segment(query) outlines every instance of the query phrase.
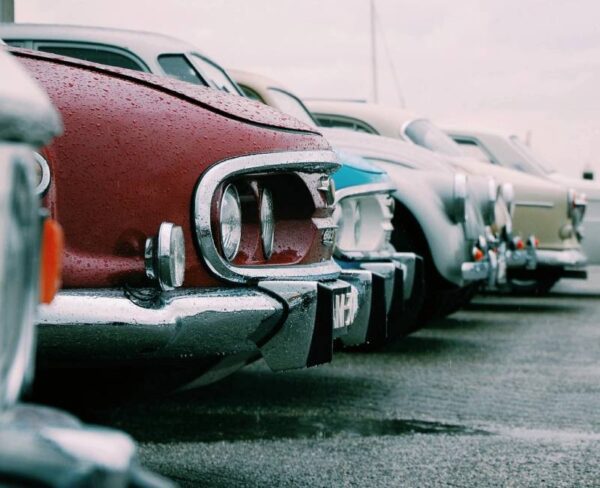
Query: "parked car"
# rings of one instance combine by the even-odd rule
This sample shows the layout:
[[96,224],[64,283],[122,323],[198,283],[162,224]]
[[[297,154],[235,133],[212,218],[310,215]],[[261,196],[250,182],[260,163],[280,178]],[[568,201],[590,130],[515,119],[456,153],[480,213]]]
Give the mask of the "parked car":
[[[559,185],[540,178],[505,168],[489,165],[484,167],[479,161],[464,156],[459,146],[446,134],[429,120],[418,117],[404,110],[373,104],[364,103],[314,100],[307,104],[321,125],[327,127],[350,127],[355,130],[397,138],[419,145],[442,155],[457,168],[468,173],[492,176],[501,184],[509,182],[513,185],[515,195],[514,202],[513,225],[514,232],[522,236],[525,241],[534,237],[538,245],[536,252],[537,267],[514,268],[511,272],[510,285],[516,290],[546,292],[561,278],[585,278],[587,261],[577,237],[577,222],[568,208],[570,204],[569,192]],[[581,212],[583,203],[575,199],[578,204],[577,213]]]
[[[451,130],[447,133],[459,144],[464,153],[483,162],[501,166],[537,176],[560,184],[568,189],[575,189],[569,193],[570,202],[569,207],[576,231],[582,238],[582,248],[590,264],[600,264],[600,186],[597,182],[569,177],[559,172],[537,155],[516,136],[505,137],[500,135],[485,132],[461,130]],[[578,205],[578,199],[586,203],[586,206]],[[581,219],[583,228],[577,223]]]
[[[388,278],[388,287],[375,285],[373,303],[381,302],[386,304],[387,312],[374,313],[376,323],[385,323],[387,315],[391,328],[390,335],[399,336],[393,329],[403,330],[404,312],[409,315],[420,308],[424,298],[422,289],[423,273],[422,258],[411,252],[397,253],[391,243],[393,227],[392,223],[394,207],[392,194],[395,190],[395,185],[384,171],[369,163],[358,155],[342,151],[340,159],[343,167],[333,176],[336,187],[337,219],[339,230],[335,254],[339,264],[346,269],[351,268],[369,269],[377,276],[383,277],[402,266],[404,280],[397,279],[396,291]],[[278,82],[263,76],[237,70],[227,70],[247,97],[275,108],[317,129],[317,123],[301,100]],[[379,299],[382,294],[386,299]]]
[[333,145],[359,155],[386,171],[396,185],[395,199],[393,244],[396,249],[415,253],[423,256],[425,268],[425,300],[418,316],[407,332],[422,325],[431,317],[451,313],[467,303],[482,284],[496,282],[498,269],[497,253],[489,247],[486,236],[484,219],[491,217],[482,215],[481,208],[494,206],[495,200],[488,200],[489,196],[479,192],[476,184],[471,184],[464,174],[458,173],[430,152],[396,140],[338,129],[325,129],[324,134]]
[[41,24],[16,24],[0,24],[0,37],[9,45],[72,57],[100,64],[166,76],[198,85],[207,86],[231,93],[242,94],[238,87],[223,68],[192,45],[181,40],[160,34],[140,31],[84,26]]
[[91,361],[189,364],[194,374],[207,367],[226,373],[261,356],[274,371],[318,365],[331,360],[333,339],[369,327],[358,312],[365,288],[354,273],[342,272],[332,258],[336,238],[331,175],[338,167],[337,158],[321,135],[272,109],[232,95],[178,81],[19,49],[12,51],[43,86],[63,116],[66,133],[40,152],[51,176],[43,200],[54,215],[59,215],[67,236],[63,290],[40,318],[40,345],[46,361]]
[[84,425],[71,415],[57,410],[37,405],[16,404],[22,391],[32,379],[35,342],[34,317],[38,303],[47,304],[52,301],[60,281],[60,261],[62,253],[62,233],[58,224],[40,211],[38,189],[45,179],[32,151],[61,131],[60,119],[44,93],[6,52],[0,47],[0,71],[3,77],[0,87],[0,227],[0,414],[0,485],[5,486],[83,486],[116,487],[134,486],[159,488],[173,486],[170,482],[146,472],[138,463],[135,444],[129,436],[112,429]]

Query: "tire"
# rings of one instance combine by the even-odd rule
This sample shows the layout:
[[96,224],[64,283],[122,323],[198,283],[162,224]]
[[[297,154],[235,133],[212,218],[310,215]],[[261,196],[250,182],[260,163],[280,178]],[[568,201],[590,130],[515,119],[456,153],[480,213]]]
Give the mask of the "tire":
[[519,280],[514,279],[509,282],[510,293],[526,295],[528,294],[543,295],[548,294],[553,287],[559,280],[559,278],[545,278],[547,279],[533,280]]
[[395,333],[393,339],[404,337],[424,327],[433,318],[445,316],[454,312],[469,302],[478,290],[478,284],[474,284],[464,287],[457,287],[440,276],[436,269],[425,237],[417,221],[408,210],[401,205],[397,204],[394,219],[394,231],[392,237],[392,242],[397,251],[404,252],[413,252],[421,256],[424,261],[424,270],[423,299],[412,309],[405,312],[402,316],[402,321],[394,327]]

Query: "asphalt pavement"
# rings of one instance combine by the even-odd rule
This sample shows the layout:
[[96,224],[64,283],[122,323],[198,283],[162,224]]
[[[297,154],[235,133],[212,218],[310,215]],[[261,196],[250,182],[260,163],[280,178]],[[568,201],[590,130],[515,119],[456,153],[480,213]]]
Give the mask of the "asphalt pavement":
[[587,282],[564,280],[546,297],[479,296],[469,307],[397,343],[375,353],[338,353],[332,364],[303,371],[272,374],[261,361],[214,385],[185,393],[152,399],[109,402],[78,402],[73,411],[88,421],[121,428],[139,440],[141,463],[185,486],[308,486],[312,487],[347,486],[478,486],[600,486],[600,268],[593,268]]

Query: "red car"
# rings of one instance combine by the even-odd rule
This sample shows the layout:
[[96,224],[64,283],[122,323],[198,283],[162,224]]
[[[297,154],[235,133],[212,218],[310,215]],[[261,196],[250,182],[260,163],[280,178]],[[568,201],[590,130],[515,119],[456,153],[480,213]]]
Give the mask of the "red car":
[[370,301],[370,273],[361,270],[341,273],[332,258],[336,230],[333,221],[333,191],[330,175],[339,166],[325,139],[312,129],[272,109],[239,97],[177,81],[14,48],[12,52],[47,91],[63,118],[65,133],[41,151],[39,163],[46,182],[44,204],[63,226],[66,238],[62,289],[52,305],[44,309],[40,319],[40,359],[52,362],[94,361],[171,360],[208,360],[214,368],[229,371],[262,355],[273,370],[305,367],[330,361],[333,340],[356,330],[367,332]]

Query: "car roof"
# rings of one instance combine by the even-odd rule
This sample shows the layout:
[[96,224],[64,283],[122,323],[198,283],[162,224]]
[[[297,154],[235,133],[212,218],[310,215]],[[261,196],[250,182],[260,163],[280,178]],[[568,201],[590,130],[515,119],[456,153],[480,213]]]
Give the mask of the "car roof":
[[166,35],[152,32],[102,27],[95,27],[76,25],[21,23],[10,24],[3,22],[0,26],[0,38],[7,40],[20,40],[80,42],[86,42],[116,46],[121,48],[130,50],[141,56],[155,58],[160,54],[171,52],[199,52],[194,45],[179,39]]
[[148,86],[185,99],[191,102],[227,116],[263,126],[305,132],[316,132],[313,128],[268,106],[245,98],[236,94],[231,94],[203,86],[196,85],[163,76],[88,62],[73,58],[19,48],[9,48],[9,52],[21,57],[36,59],[75,67],[81,69],[93,70],[110,76],[117,77]]
[[308,107],[314,114],[329,114],[343,116],[360,120],[373,127],[376,131],[382,135],[391,136],[392,133],[395,137],[400,136],[400,130],[407,123],[411,121],[424,118],[414,114],[413,112],[397,107],[386,105],[372,103],[352,101],[328,100],[311,100],[309,99],[304,101]]

